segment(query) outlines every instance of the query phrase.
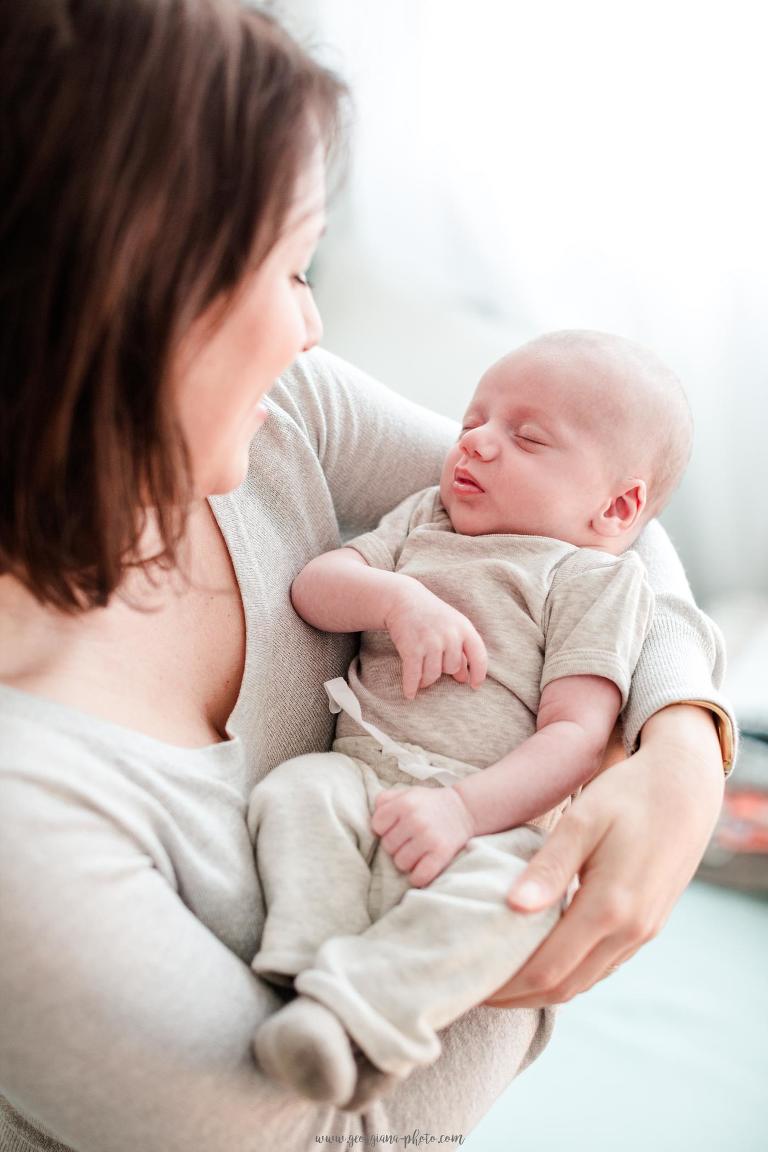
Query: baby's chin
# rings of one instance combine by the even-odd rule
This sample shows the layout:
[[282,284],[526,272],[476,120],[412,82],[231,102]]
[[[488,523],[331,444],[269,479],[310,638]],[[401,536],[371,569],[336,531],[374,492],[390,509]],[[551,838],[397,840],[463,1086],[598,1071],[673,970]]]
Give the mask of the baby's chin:
[[443,502],[455,532],[463,535],[476,536],[511,532],[513,529],[496,526],[494,521],[483,515],[479,509],[467,507],[456,501]]
[[570,538],[573,534],[562,535],[562,526],[546,525],[541,522],[531,523],[519,518],[509,517],[496,518],[482,514],[479,509],[460,507],[447,508],[454,531],[462,535],[472,536],[491,535],[506,535],[525,536],[556,540],[566,543],[570,543],[578,547],[595,546],[591,541]]
[[502,515],[482,497],[478,498],[472,496],[464,498],[455,495],[449,485],[441,485],[441,498],[454,530],[458,534],[471,536],[492,535],[512,535],[535,536],[558,538],[556,532],[549,530],[540,523],[532,524],[519,515]]

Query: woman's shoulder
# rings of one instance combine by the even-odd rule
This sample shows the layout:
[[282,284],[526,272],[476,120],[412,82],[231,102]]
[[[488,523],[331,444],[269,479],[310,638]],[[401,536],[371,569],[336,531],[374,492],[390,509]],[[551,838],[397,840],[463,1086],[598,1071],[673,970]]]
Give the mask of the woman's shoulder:
[[298,357],[275,383],[266,400],[267,406],[289,418],[310,435],[332,427],[351,407],[375,407],[376,398],[385,391],[373,378],[341,358],[321,348],[316,348]]
[[321,450],[328,445],[359,441],[387,449],[389,441],[401,440],[408,447],[418,444],[427,457],[442,453],[456,435],[455,423],[400,394],[342,358],[322,348],[315,348],[299,357],[275,384],[267,399],[267,406],[295,422]]

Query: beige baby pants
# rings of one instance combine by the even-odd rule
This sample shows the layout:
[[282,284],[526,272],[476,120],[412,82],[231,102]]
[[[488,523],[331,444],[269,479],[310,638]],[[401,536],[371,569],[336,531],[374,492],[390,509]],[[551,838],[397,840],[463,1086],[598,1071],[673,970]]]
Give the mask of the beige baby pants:
[[[252,792],[248,820],[267,912],[260,950],[253,961],[253,970],[275,983],[288,984],[330,1008],[373,1063],[385,1071],[405,1076],[414,1066],[432,1063],[441,1051],[436,1032],[497,991],[540,944],[560,915],[560,906],[526,915],[512,911],[505,901],[512,884],[542,842],[543,832],[528,826],[474,839],[428,887],[416,890],[396,868],[369,827],[375,797],[383,788],[414,786],[415,780],[398,768],[396,757],[382,753],[368,736],[337,739],[332,752],[303,755],[279,765]],[[421,786],[442,787],[432,779]]]

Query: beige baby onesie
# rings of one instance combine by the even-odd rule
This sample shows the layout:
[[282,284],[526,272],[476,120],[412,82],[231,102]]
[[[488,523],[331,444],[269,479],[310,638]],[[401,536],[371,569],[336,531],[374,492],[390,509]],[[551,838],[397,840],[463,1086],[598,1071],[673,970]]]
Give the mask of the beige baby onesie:
[[535,824],[472,839],[446,870],[425,889],[411,889],[369,828],[374,800],[380,789],[417,783],[435,787],[493,764],[535,732],[540,692],[552,679],[581,674],[604,676],[617,684],[626,703],[632,673],[651,620],[653,598],[640,560],[633,552],[618,557],[543,537],[506,535],[466,536],[455,533],[434,487],[407,498],[372,531],[349,542],[373,566],[410,575],[472,620],[488,651],[488,675],[478,691],[445,676],[410,702],[403,697],[401,660],[386,631],[366,632],[347,676],[363,717],[419,759],[419,780],[345,711],[339,715],[333,752],[303,755],[278,766],[252,794],[248,818],[267,910],[265,929],[253,969],[274,982],[288,983],[332,1009],[375,1065],[400,1076],[437,1058],[441,1049],[436,1032],[494,992],[536,948],[555,923],[559,908],[524,916],[509,909],[504,897],[560,811],[543,814]]

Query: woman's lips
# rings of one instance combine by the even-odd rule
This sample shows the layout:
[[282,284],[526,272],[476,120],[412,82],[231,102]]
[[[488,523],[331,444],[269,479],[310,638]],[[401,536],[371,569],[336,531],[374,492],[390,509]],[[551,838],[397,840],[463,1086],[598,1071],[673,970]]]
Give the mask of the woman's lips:
[[484,489],[480,486],[471,474],[462,469],[456,469],[454,473],[453,484],[454,491],[465,494],[475,493],[476,494],[483,493]]

